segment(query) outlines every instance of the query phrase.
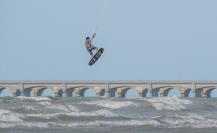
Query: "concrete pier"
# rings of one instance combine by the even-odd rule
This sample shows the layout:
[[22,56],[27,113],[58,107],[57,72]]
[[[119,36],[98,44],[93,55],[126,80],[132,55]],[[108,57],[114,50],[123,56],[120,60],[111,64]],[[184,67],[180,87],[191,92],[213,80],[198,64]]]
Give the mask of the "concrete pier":
[[128,90],[132,89],[136,91],[140,97],[146,97],[148,93],[150,97],[163,97],[168,96],[169,90],[175,89],[181,93],[181,97],[189,97],[190,91],[193,95],[193,97],[205,97],[210,98],[212,90],[217,89],[217,81],[157,81],[153,80],[145,81],[147,80],[141,81],[72,81],[68,80],[66,81],[0,81],[0,93],[5,89],[9,90],[13,96],[41,96],[44,90],[49,89],[53,92],[56,97],[63,97],[61,96],[67,97],[78,96],[83,97],[86,90],[91,89],[95,90],[97,96],[102,97],[100,96],[115,97],[125,97]]

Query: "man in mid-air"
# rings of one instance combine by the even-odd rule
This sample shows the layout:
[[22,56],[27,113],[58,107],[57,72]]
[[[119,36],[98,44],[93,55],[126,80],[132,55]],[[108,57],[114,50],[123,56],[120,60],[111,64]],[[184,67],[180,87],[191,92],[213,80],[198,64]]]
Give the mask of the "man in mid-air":
[[96,46],[92,45],[92,40],[95,38],[96,34],[95,32],[91,38],[90,37],[86,37],[85,45],[87,49],[87,50],[91,56],[92,59],[94,57],[93,50],[99,51],[98,50],[98,48]]

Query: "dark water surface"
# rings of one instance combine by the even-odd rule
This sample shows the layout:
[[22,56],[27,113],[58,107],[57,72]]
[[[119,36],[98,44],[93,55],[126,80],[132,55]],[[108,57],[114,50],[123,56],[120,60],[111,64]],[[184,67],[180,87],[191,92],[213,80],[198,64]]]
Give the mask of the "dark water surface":
[[17,97],[15,98],[10,97],[0,98],[0,133],[36,133],[40,132],[47,133],[188,133],[217,133],[217,99],[214,98],[210,99],[202,99],[196,98],[184,99],[173,97],[137,99],[125,99],[89,98],[62,98],[40,97]]

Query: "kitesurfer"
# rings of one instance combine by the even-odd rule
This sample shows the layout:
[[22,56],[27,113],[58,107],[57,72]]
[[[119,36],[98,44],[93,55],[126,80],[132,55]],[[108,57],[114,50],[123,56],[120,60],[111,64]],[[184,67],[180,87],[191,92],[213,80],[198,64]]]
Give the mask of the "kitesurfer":
[[96,50],[97,53],[98,49],[96,46],[92,45],[92,40],[95,38],[96,34],[95,32],[91,38],[89,37],[90,36],[86,37],[85,45],[87,50],[91,56],[92,59],[94,55],[93,53],[93,50]]

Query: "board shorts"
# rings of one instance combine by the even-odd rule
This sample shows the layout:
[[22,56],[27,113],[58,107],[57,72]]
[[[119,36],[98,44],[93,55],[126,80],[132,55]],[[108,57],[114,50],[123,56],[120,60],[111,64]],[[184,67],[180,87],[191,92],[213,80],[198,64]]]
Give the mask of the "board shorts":
[[90,54],[90,55],[94,55],[93,54],[92,50],[94,50],[98,47],[96,47],[92,45],[91,46],[91,47],[87,49]]

